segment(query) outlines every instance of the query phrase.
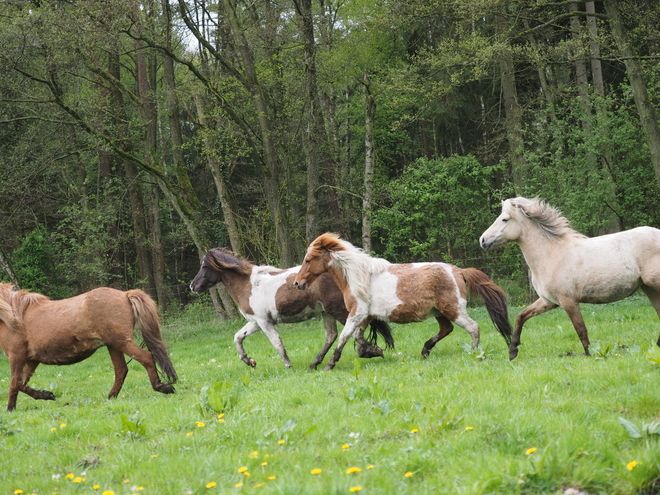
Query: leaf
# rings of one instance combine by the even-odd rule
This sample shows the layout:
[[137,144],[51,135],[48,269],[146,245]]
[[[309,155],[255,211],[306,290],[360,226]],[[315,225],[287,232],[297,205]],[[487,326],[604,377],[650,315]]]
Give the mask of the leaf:
[[353,374],[356,378],[360,375],[361,371],[361,364],[359,359],[355,357],[354,362],[354,367]]
[[313,425],[305,431],[302,435],[302,436],[306,436],[312,433],[318,429],[317,425]]
[[642,434],[638,427],[631,422],[619,416],[619,421],[631,438],[641,438]]
[[660,420],[655,420],[650,423],[644,424],[643,430],[649,435],[660,435]]
[[652,345],[648,350],[646,353],[646,357],[648,361],[652,362],[653,364],[660,365],[660,347],[656,346],[657,345]]

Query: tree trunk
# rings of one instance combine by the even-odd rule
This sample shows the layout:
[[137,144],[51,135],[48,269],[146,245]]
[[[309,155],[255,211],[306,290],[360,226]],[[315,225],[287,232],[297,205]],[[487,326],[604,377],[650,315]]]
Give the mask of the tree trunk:
[[648,144],[656,180],[660,188],[660,129],[655,110],[649,96],[641,65],[629,44],[616,0],[604,0],[604,4],[615,40],[621,56],[624,60],[634,99],[639,115],[642,128]]
[[597,21],[595,15],[595,2],[591,1],[587,1],[585,4],[585,8],[587,15],[587,25],[589,36],[589,45],[591,53],[592,84],[597,95],[604,97],[605,95],[604,82],[602,72],[600,49],[598,42]]
[[375,165],[375,151],[374,124],[376,107],[374,97],[371,91],[369,74],[364,74],[364,87],[365,127],[365,158],[364,181],[364,193],[362,207],[362,247],[365,252],[370,253],[372,248],[371,228],[373,181]]

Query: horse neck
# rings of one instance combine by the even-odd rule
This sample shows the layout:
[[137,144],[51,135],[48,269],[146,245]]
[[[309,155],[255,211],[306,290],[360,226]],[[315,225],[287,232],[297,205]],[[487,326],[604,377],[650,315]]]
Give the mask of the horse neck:
[[538,271],[544,268],[553,270],[554,265],[553,261],[563,257],[563,246],[567,241],[567,237],[562,237],[554,240],[547,237],[540,229],[530,222],[524,227],[523,233],[517,241],[527,264],[533,272]]
[[[250,287],[250,279],[252,271],[251,269],[249,273],[244,273],[240,271],[232,270],[220,270],[220,280],[226,288],[229,294],[236,303],[242,308],[243,306],[248,304],[249,294],[250,291],[246,291],[246,287]],[[250,265],[252,269],[255,266]]]

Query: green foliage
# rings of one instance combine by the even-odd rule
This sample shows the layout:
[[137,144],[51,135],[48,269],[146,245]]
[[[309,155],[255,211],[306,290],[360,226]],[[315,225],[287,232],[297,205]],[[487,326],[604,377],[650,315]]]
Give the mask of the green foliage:
[[641,428],[637,426],[633,423],[619,416],[618,420],[631,438],[636,439],[644,437],[650,437],[655,436],[660,438],[660,419],[657,419],[648,423],[643,423]]
[[138,438],[146,436],[146,426],[143,419],[139,413],[135,413],[130,419],[124,414],[120,414],[121,424],[121,430],[127,437],[132,438]]
[[649,348],[645,355],[648,361],[656,365],[660,365],[660,347],[658,347],[654,342]]
[[238,387],[234,387],[232,383],[226,381],[217,382],[211,386],[204,386],[201,390],[201,406],[203,409],[207,408],[212,410],[216,413],[225,413],[232,409],[238,402],[240,392]]
[[480,165],[474,157],[454,155],[448,158],[434,160],[418,159],[405,169],[401,177],[384,186],[391,202],[388,208],[381,208],[375,211],[373,223],[378,229],[380,239],[384,247],[383,257],[397,262],[450,260],[470,257],[480,252],[478,239],[484,228],[483,212],[489,210],[490,204],[491,183],[497,168]]

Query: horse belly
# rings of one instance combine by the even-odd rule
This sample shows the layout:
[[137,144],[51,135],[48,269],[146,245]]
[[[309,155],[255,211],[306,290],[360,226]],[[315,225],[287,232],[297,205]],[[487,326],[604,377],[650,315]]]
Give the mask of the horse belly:
[[73,364],[88,358],[100,347],[104,345],[102,341],[95,339],[79,339],[74,335],[67,338],[49,339],[47,341],[41,340],[33,340],[28,343],[28,358],[44,364],[61,365]]

